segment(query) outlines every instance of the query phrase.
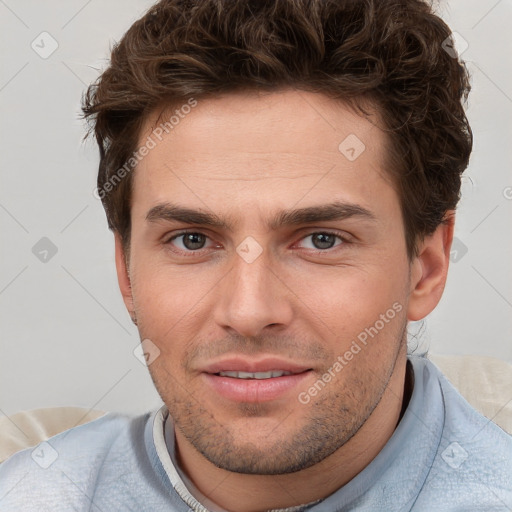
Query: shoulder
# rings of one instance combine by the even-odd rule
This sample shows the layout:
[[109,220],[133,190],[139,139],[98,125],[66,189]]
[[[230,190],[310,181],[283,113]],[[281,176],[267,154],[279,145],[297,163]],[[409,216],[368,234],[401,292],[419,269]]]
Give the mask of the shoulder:
[[433,461],[431,469],[414,510],[422,510],[422,502],[431,507],[435,504],[438,510],[512,510],[512,437],[493,422],[474,409],[441,372],[436,366],[423,357],[423,361],[416,363],[415,368],[422,368],[440,389],[443,401],[444,415],[444,422],[441,439]]
[[115,468],[114,473],[119,474],[119,468],[128,468],[135,465],[134,439],[138,439],[138,446],[144,437],[144,429],[152,413],[134,417],[113,413],[109,413],[88,423],[69,429],[54,436],[36,446],[17,452],[0,465],[0,510],[26,510],[26,505],[37,503],[52,504],[51,499],[66,497],[71,501],[65,501],[59,506],[69,509],[76,505],[82,505],[90,493],[94,491],[99,474],[107,473]]

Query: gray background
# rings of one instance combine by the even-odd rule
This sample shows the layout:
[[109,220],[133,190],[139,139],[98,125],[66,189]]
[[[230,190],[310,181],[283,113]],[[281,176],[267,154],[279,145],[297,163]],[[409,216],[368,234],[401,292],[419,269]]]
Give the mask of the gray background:
[[[105,66],[110,47],[153,2],[140,0],[71,1],[0,0],[0,29],[3,36],[0,79],[1,143],[0,231],[2,236],[0,258],[0,413],[8,415],[24,409],[70,405],[136,414],[155,408],[161,403],[145,367],[132,353],[139,339],[120,298],[115,273],[112,234],[108,231],[101,204],[93,195],[98,157],[92,139],[84,144],[85,127],[78,117],[81,94]],[[512,18],[512,0],[454,0],[440,5],[439,13],[460,36],[458,46],[465,59],[472,76],[473,90],[467,111],[475,134],[475,149],[463,183],[463,196],[459,209],[452,263],[444,296],[436,311],[424,321],[420,336],[420,348],[443,354],[479,354],[497,357],[512,362],[512,236],[512,178],[511,171],[512,117],[512,39],[510,25]],[[419,324],[413,324],[410,332],[417,332]],[[55,44],[59,47],[48,56]]]

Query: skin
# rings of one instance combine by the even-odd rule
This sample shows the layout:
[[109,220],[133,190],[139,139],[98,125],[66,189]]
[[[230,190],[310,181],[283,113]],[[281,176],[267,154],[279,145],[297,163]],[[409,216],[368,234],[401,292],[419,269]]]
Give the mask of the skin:
[[[161,353],[149,366],[151,376],[174,421],[178,463],[200,491],[228,511],[252,512],[307,503],[326,497],[352,479],[372,461],[391,436],[399,420],[403,400],[406,369],[406,322],[423,318],[435,308],[444,290],[453,231],[453,216],[419,245],[419,255],[408,260],[398,195],[385,170],[387,136],[380,130],[378,114],[363,118],[344,105],[319,94],[287,89],[269,93],[243,92],[201,101],[138,165],[134,177],[129,258],[116,234],[116,261],[121,292],[142,339],[150,339]],[[203,366],[230,355],[239,355],[259,360],[272,355],[312,369],[297,387],[274,400],[254,403],[235,402],[223,397],[204,382]],[[371,212],[372,219],[356,215],[349,218],[269,228],[266,222],[281,210],[320,206],[337,201],[356,205]],[[377,322],[395,303],[402,309],[314,396],[306,404],[298,401],[299,392],[307,392],[349,348],[360,333]],[[231,229],[146,217],[153,207],[170,203],[214,214],[232,224]],[[367,147],[355,161],[349,161],[338,149],[339,143],[354,133]],[[249,264],[235,249],[250,235],[263,251]],[[158,123],[159,108],[148,117],[140,136],[141,145]],[[181,237],[170,239],[184,228],[199,234],[190,245]],[[321,238],[327,230],[337,236]]]

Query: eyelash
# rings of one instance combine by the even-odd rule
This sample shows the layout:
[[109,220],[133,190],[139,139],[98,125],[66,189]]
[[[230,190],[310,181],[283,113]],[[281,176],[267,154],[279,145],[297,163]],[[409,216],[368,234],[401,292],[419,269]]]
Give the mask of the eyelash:
[[[309,233],[301,238],[300,241],[316,234],[323,234],[333,236],[339,239],[341,243],[329,249],[305,249],[314,254],[324,254],[332,252],[338,247],[350,244],[350,240],[346,237],[342,236],[338,233],[331,231],[321,230],[323,231],[316,231]],[[211,238],[200,231],[190,230],[184,230],[175,234],[170,238],[164,241],[164,245],[171,245],[172,241],[186,234],[199,234],[204,236],[209,239]],[[177,252],[187,257],[194,256],[201,254],[202,251],[207,249],[202,248],[194,251],[190,250],[185,251],[180,249],[172,249],[174,253]]]

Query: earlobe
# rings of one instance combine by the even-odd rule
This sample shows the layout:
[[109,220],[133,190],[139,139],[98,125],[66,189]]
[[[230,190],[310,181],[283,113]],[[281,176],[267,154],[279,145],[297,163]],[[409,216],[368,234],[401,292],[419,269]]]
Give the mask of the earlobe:
[[454,211],[448,211],[443,223],[439,225],[435,232],[423,240],[420,244],[417,256],[412,263],[411,268],[410,298],[408,308],[408,320],[415,321],[423,319],[436,307],[440,300],[446,283],[450,253],[453,236],[455,218]]
[[129,314],[132,319],[133,323],[137,324],[134,308],[131,283],[130,278],[128,265],[122,241],[120,235],[116,233],[115,236],[115,259],[118,282],[123,299]]

